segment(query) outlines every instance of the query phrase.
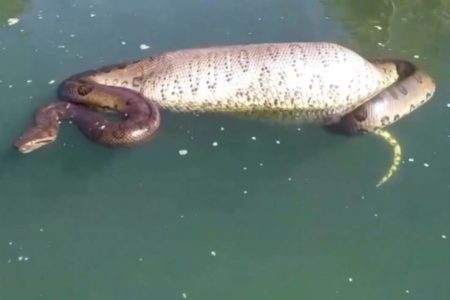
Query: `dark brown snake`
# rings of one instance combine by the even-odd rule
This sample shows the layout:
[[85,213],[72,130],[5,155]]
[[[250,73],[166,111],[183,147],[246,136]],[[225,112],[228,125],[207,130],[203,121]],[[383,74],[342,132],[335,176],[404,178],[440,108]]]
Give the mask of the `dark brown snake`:
[[[71,119],[87,137],[96,142],[113,146],[128,146],[137,144],[152,138],[160,125],[159,108],[182,112],[213,112],[277,120],[303,122],[316,122],[335,132],[351,134],[373,132],[382,136],[395,146],[397,166],[400,158],[400,148],[396,142],[383,128],[415,110],[431,98],[435,90],[435,83],[429,75],[410,62],[395,59],[368,61],[349,49],[333,43],[265,43],[179,50],[128,63],[109,66],[71,76],[60,84],[57,94],[62,101],[49,103],[37,111],[34,124],[14,144],[21,153],[28,153],[56,140],[60,122]],[[125,119],[119,122],[108,122],[98,110],[119,112]],[[388,176],[398,167],[392,166]]]

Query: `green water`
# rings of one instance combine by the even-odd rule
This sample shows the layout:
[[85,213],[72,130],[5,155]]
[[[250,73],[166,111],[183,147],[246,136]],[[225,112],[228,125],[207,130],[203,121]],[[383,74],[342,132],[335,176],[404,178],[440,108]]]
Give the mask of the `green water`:
[[[137,299],[278,299],[450,299],[450,112],[448,106],[450,63],[450,5],[448,1],[291,0],[229,1],[183,0],[127,1],[111,0],[27,1],[0,0],[0,112],[0,300],[42,299],[88,300]],[[162,125],[154,141],[133,149],[109,149],[89,142],[74,125],[64,124],[57,142],[46,148],[28,155],[21,155],[12,148],[13,142],[30,122],[35,108],[55,98],[56,84],[71,74],[106,64],[135,59],[179,48],[223,44],[292,41],[333,41],[351,47],[366,56],[407,58],[414,61],[435,77],[438,88],[433,100],[389,129],[403,145],[404,162],[394,178],[379,189],[374,186],[391,161],[391,150],[383,141],[372,135],[356,138],[334,136],[315,126],[283,126],[210,115],[197,116],[162,112]],[[8,18],[19,18],[18,23],[8,27]],[[149,45],[149,49],[140,50],[140,44]],[[180,155],[179,150],[187,150],[187,155]]]

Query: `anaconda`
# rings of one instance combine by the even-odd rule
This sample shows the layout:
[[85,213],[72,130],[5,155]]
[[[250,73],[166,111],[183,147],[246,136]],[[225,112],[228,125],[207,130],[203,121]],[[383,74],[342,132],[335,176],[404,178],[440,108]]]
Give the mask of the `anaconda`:
[[[352,50],[334,43],[319,42],[295,43],[267,43],[187,49],[166,52],[159,55],[127,63],[108,66],[74,75],[63,81],[58,88],[59,102],[49,104],[39,109],[35,118],[35,124],[18,139],[15,145],[19,151],[25,153],[33,151],[56,140],[59,123],[70,118],[90,138],[97,142],[114,146],[126,146],[140,143],[152,137],[159,127],[160,121],[159,108],[180,112],[211,112],[324,124],[328,128],[336,132],[352,133],[359,132],[372,132],[385,137],[397,148],[394,164],[382,181],[386,181],[397,167],[400,159],[400,146],[383,128],[415,110],[433,96],[435,85],[431,77],[411,63],[403,60],[367,60]],[[112,110],[123,114],[126,120],[116,123],[108,122],[96,110]]]

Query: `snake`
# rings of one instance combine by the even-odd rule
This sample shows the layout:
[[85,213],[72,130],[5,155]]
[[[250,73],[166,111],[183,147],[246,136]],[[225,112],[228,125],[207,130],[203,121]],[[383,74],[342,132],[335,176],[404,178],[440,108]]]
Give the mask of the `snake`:
[[[201,113],[212,113],[305,123],[316,123],[333,132],[343,134],[373,133],[384,138],[394,148],[394,160],[388,171],[377,186],[387,181],[397,169],[401,159],[401,148],[395,138],[384,128],[411,113],[432,98],[436,87],[430,75],[411,62],[399,59],[366,59],[351,49],[332,42],[285,42],[224,45],[166,51],[158,55],[127,62],[109,65],[85,71],[68,77],[59,84],[57,91],[58,100],[43,105],[36,110],[34,121],[15,142],[16,149],[22,153],[28,153],[54,142],[58,136],[59,126],[63,121],[72,121],[91,141],[110,146],[133,146],[153,138],[161,123],[160,109],[176,112]],[[117,121],[110,121],[103,113],[115,113],[123,117]]]

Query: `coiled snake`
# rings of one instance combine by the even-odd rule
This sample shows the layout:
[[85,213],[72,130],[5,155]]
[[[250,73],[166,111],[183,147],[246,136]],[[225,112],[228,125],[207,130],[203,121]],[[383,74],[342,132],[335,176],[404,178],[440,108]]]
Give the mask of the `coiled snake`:
[[[151,139],[160,124],[159,108],[182,112],[213,112],[252,117],[318,123],[335,132],[352,134],[372,132],[385,138],[394,148],[394,161],[388,172],[377,185],[384,183],[398,167],[401,155],[400,146],[383,128],[410,113],[430,99],[435,92],[435,83],[429,75],[408,61],[400,60],[367,60],[351,50],[337,44],[320,42],[316,43],[269,43],[212,47],[170,51],[157,56],[89,71],[72,76],[62,82],[58,89],[59,101],[43,106],[37,111],[34,124],[16,141],[15,146],[21,153],[28,153],[54,141],[57,137],[59,124],[64,120],[72,120],[86,136],[98,143],[115,146],[129,146]],[[119,112],[125,117],[121,122],[108,122],[98,110]]]

